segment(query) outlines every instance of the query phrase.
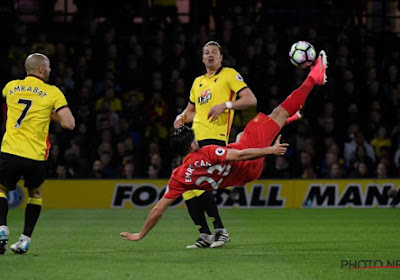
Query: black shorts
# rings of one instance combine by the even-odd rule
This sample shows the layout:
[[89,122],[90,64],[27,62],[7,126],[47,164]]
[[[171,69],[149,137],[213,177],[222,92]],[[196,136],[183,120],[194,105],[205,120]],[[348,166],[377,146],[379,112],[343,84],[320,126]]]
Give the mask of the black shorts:
[[15,155],[4,153],[0,153],[0,183],[4,186],[10,191],[16,190],[16,185],[23,175],[25,183],[25,187],[31,190],[39,187],[44,181],[46,177],[47,163],[46,161],[38,161],[26,158],[20,157]]
[[226,145],[225,141],[214,139],[203,139],[205,140],[200,140],[198,141],[200,148],[208,145],[215,145],[222,146],[226,146]]

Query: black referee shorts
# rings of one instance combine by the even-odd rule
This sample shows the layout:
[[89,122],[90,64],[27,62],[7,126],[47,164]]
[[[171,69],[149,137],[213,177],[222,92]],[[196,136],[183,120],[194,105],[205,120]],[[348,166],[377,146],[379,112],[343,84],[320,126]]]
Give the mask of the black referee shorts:
[[26,158],[20,157],[15,155],[4,153],[0,153],[0,183],[4,186],[10,191],[15,190],[17,182],[23,177],[25,182],[25,187],[31,190],[39,187],[44,181],[46,177],[47,163],[46,161],[38,161]]

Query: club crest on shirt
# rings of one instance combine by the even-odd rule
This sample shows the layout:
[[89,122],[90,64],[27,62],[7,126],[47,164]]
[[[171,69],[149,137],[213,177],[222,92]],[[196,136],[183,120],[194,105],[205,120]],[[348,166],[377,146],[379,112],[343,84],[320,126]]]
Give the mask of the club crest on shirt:
[[225,154],[226,150],[222,148],[218,148],[215,150],[215,154],[218,156],[223,156]]
[[207,103],[211,99],[212,95],[210,91],[211,91],[209,88],[208,90],[201,92],[200,97],[198,99],[198,103],[201,105]]

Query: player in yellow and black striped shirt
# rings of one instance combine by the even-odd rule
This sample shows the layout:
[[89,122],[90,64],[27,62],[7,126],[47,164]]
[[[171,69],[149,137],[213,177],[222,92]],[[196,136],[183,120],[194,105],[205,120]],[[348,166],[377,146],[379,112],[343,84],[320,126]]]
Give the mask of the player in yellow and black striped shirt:
[[46,162],[49,153],[50,145],[48,137],[51,118],[60,123],[64,128],[72,130],[75,125],[75,121],[62,92],[55,86],[47,84],[51,70],[49,60],[44,54],[35,53],[28,56],[25,62],[25,67],[27,75],[24,80],[15,80],[8,82],[1,93],[7,104],[7,113],[6,130],[1,144],[0,165],[0,254],[5,254],[9,232],[6,221],[8,210],[7,192],[15,190],[17,182],[23,176],[29,197],[25,212],[25,221],[24,230],[18,241],[9,248],[15,253],[23,254],[28,250],[32,233],[40,214],[42,202],[41,186],[46,176]]
[[[182,114],[177,116],[173,126],[177,129],[185,123],[193,122],[192,127],[196,139],[199,143],[200,147],[211,144],[216,145],[225,146],[228,141],[234,115],[234,110],[242,110],[257,104],[257,99],[244,81],[242,77],[234,68],[222,67],[222,60],[223,58],[221,46],[215,41],[210,41],[204,45],[202,60],[206,68],[207,73],[201,76],[197,77],[193,83],[190,93],[190,99],[187,107]],[[192,190],[184,193],[183,197],[186,203],[189,213],[200,232],[200,238],[192,245],[187,246],[187,248],[222,247],[230,238],[224,227],[218,212],[215,200],[211,192],[202,190]],[[204,211],[208,215],[213,222],[215,233],[215,238],[211,233],[206,221]]]

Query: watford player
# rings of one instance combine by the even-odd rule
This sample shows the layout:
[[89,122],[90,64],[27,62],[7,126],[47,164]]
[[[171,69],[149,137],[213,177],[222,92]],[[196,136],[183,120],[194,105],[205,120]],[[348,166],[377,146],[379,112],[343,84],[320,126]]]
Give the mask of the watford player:
[[[186,123],[192,123],[192,128],[195,134],[195,137],[201,147],[209,145],[214,145],[225,146],[228,142],[231,128],[234,116],[234,110],[241,110],[257,105],[257,100],[253,93],[244,81],[242,77],[234,68],[222,67],[223,54],[221,46],[216,41],[210,41],[204,45],[202,55],[202,61],[207,69],[205,74],[196,78],[193,83],[190,93],[189,101],[187,107],[182,114],[178,115],[174,123],[174,128],[177,129]],[[210,191],[198,190],[191,190],[184,193],[183,197],[190,215],[200,233],[200,237],[194,244],[187,246],[187,248],[222,247],[231,239],[223,225],[214,197]],[[205,216],[205,211],[213,223],[215,235],[212,235],[207,223]]]
[[64,95],[56,86],[47,84],[51,70],[49,59],[44,55],[37,52],[28,56],[25,61],[25,68],[27,75],[24,80],[14,80],[7,83],[2,92],[2,96],[6,99],[7,111],[6,131],[1,144],[0,165],[0,254],[5,254],[10,231],[7,226],[8,203],[7,198],[7,192],[15,190],[17,183],[23,175],[24,185],[28,190],[29,197],[25,212],[25,220],[23,232],[18,241],[9,248],[16,254],[25,254],[29,247],[32,233],[40,214],[42,203],[42,197],[41,186],[46,176],[46,162],[49,154],[50,146],[48,137],[51,118],[60,123],[63,128],[70,130],[74,129],[75,121]]

